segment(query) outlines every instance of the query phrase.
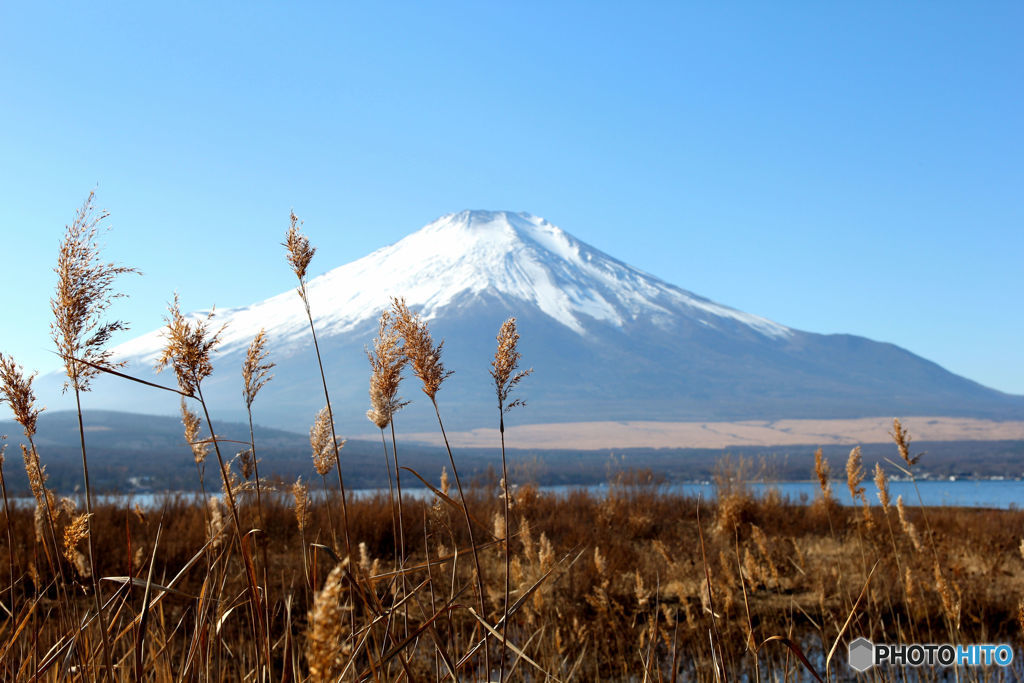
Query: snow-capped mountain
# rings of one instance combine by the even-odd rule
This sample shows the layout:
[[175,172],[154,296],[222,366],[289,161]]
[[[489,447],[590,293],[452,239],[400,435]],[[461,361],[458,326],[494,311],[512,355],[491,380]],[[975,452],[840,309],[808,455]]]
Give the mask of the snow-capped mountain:
[[[583,336],[588,320],[621,328],[642,318],[668,330],[681,312],[713,328],[722,321],[739,322],[769,338],[786,338],[793,331],[769,320],[728,308],[666,283],[614,259],[575,238],[545,220],[524,213],[465,211],[442,217],[400,241],[309,281],[308,288],[319,328],[326,337],[350,334],[368,320],[376,320],[392,296],[400,296],[429,320],[444,314],[445,309],[467,297],[493,296],[522,303]],[[223,335],[222,351],[229,353],[246,347],[261,327],[266,327],[282,352],[302,348],[311,341],[308,321],[292,290],[250,306],[218,311],[217,320],[229,323]],[[152,362],[163,347],[162,331],[157,330],[116,347],[118,356]]]
[[[366,418],[368,368],[363,351],[375,335],[377,318],[393,296],[400,296],[429,320],[436,339],[446,338],[444,364],[455,372],[438,397],[451,422],[464,428],[490,425],[497,419],[494,391],[488,372],[498,326],[510,315],[518,318],[524,364],[536,370],[520,390],[530,405],[515,419],[522,422],[646,419],[673,420],[933,414],[1003,417],[1024,417],[1024,399],[989,390],[895,346],[848,335],[819,335],[800,331],[716,303],[637,270],[580,241],[545,220],[524,213],[465,211],[442,217],[396,243],[308,281],[308,290],[339,426],[349,433],[370,433]],[[251,306],[217,311],[216,321],[227,323],[214,374],[203,389],[212,404],[234,418],[242,409],[239,370],[246,348],[260,328],[267,329],[276,376],[256,402],[259,422],[295,429],[307,424],[324,401],[307,321],[296,291],[291,290]],[[139,393],[121,384],[90,396],[90,406],[158,412],[174,411],[173,395],[156,392]],[[114,352],[137,374],[147,374],[164,343],[160,329],[117,346]],[[397,420],[424,425],[431,419],[414,378],[409,378],[402,393],[414,402]]]

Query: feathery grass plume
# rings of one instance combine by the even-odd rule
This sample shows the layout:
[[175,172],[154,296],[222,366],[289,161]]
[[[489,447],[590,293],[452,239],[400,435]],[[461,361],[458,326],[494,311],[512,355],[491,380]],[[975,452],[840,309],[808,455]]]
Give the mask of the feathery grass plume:
[[57,266],[54,270],[58,277],[54,296],[50,301],[55,320],[51,325],[51,335],[65,364],[67,379],[64,385],[65,391],[70,387],[78,391],[88,391],[91,379],[101,371],[96,368],[76,361],[86,361],[96,366],[119,367],[124,363],[111,363],[111,352],[104,347],[114,333],[128,329],[123,321],[104,322],[102,318],[114,300],[125,295],[112,292],[114,282],[119,275],[137,273],[136,269],[103,262],[100,258],[98,240],[103,221],[110,215],[105,211],[96,212],[93,205],[94,192],[90,192],[82,207],[77,210],[72,224],[66,228],[65,236],[60,246]]
[[84,513],[75,517],[71,523],[64,528],[64,556],[70,563],[75,564],[76,554],[81,554],[77,549],[77,545],[84,539],[89,532],[89,514]]
[[201,426],[201,420],[199,415],[189,410],[183,397],[180,402],[180,406],[182,417],[182,423],[184,427],[184,436],[192,451],[196,464],[202,464],[205,460],[209,452],[209,444],[205,441],[199,438],[199,434]]
[[606,559],[600,550],[600,546],[595,546],[594,549],[593,561],[595,570],[599,577],[604,577],[607,570],[607,563]]
[[818,479],[824,502],[827,504],[831,501],[832,497],[829,462],[823,456],[822,447],[818,447],[814,455],[815,459],[814,466],[815,473]]
[[308,521],[308,507],[309,501],[308,486],[303,483],[300,475],[296,480],[292,486],[291,491],[294,501],[294,509],[298,528],[302,533],[305,529]]
[[47,477],[45,470],[45,466],[41,464],[38,453],[34,448],[30,449],[23,444],[20,444],[26,471],[30,487],[34,497],[42,505]]
[[919,587],[917,582],[910,566],[907,566],[904,573],[904,585],[906,596],[907,607],[909,615],[913,616],[916,607],[920,600]]
[[209,513],[207,527],[207,539],[213,541],[211,545],[212,549],[216,551],[223,547],[224,541],[223,532],[226,526],[225,520],[223,514],[221,503],[217,496],[210,496],[207,503]]
[[943,610],[949,622],[954,630],[959,630],[961,621],[961,611],[962,601],[959,587],[954,583],[952,589],[942,574],[941,569],[936,559],[933,564],[933,574],[936,586],[936,590],[939,594],[943,606]]
[[250,480],[253,474],[254,462],[252,450],[251,448],[237,452],[237,457],[239,461],[239,466],[245,480]]
[[395,413],[409,403],[401,401],[397,394],[403,369],[409,360],[402,349],[398,332],[392,325],[392,314],[385,309],[380,316],[378,334],[373,343],[373,350],[366,353],[371,369],[370,387],[369,387],[371,407],[366,416],[382,430],[389,425]]
[[[430,511],[432,519],[439,520],[443,517],[447,509],[441,497],[434,495],[432,506]],[[442,470],[440,475],[439,490],[447,497],[450,489],[450,482],[446,467],[442,465]]]
[[92,579],[92,574],[88,560],[82,552],[78,550],[75,550],[73,556],[70,560],[76,571],[83,579]]
[[251,407],[257,394],[273,377],[269,371],[277,365],[275,363],[266,361],[270,351],[266,347],[267,339],[265,330],[261,328],[249,346],[242,366],[243,388],[243,394],[247,407]]
[[343,564],[338,564],[329,573],[321,590],[316,594],[309,617],[311,627],[308,633],[306,653],[311,681],[335,681],[345,661],[345,657],[351,652],[351,647],[344,635],[344,610],[342,604],[344,592],[343,576],[344,572]]
[[37,421],[41,409],[35,408],[35,394],[31,384],[37,374],[25,375],[23,367],[15,362],[13,357],[0,353],[0,404],[8,403],[18,423],[22,425],[27,439],[32,439],[36,433]]
[[442,469],[439,480],[439,488],[441,492],[447,496],[450,490],[450,480],[445,466],[442,466]]
[[533,372],[532,368],[525,370],[518,370],[521,354],[517,348],[520,336],[517,331],[515,318],[511,317],[503,323],[497,336],[498,344],[490,373],[494,380],[499,404],[499,411],[502,416],[514,407],[526,404],[521,398],[509,402],[509,395],[518,383]]
[[866,495],[865,487],[861,485],[866,478],[866,473],[864,469],[860,447],[858,446],[851,450],[846,466],[847,472],[847,483],[854,501],[860,500],[862,519],[865,526],[869,531],[874,528],[874,522]]
[[884,471],[879,463],[875,463],[874,480],[878,493],[878,497],[884,512],[887,516],[891,499],[889,494],[888,481]]
[[911,467],[917,464],[923,454],[923,452],[915,456],[910,456],[910,445],[911,439],[909,433],[906,428],[902,426],[899,418],[894,418],[893,423],[893,430],[890,434],[897,446],[900,454],[909,467]]
[[314,466],[316,470],[322,477],[329,473],[335,464],[335,450],[343,447],[347,440],[338,438],[336,442],[332,439],[333,429],[331,423],[329,408],[325,407],[318,412],[310,431],[310,441]]
[[307,237],[301,233],[302,223],[292,210],[290,216],[290,225],[286,233],[286,240],[283,244],[286,248],[288,261],[298,279],[303,286],[300,290],[300,295],[305,300],[304,284],[308,267],[317,249],[311,246]]
[[921,542],[915,525],[907,518],[905,508],[903,502],[902,495],[897,496],[897,510],[900,523],[905,533],[911,541],[916,551],[921,551]]
[[762,529],[755,524],[751,524],[751,535],[760,554],[764,561],[765,569],[761,571],[765,577],[770,576],[777,588],[779,586],[779,574],[778,569],[773,560],[768,539]]
[[861,448],[858,446],[851,450],[846,466],[847,477],[847,481],[851,496],[851,498],[855,500],[864,498],[865,489],[860,485],[866,477],[862,462]]
[[[54,497],[50,491],[44,489],[43,494],[43,503],[37,502],[34,511],[34,523],[35,539],[38,544],[45,544],[45,533],[47,518],[46,506],[49,504],[51,511]],[[49,522],[51,526],[57,521],[51,515]]]
[[441,356],[444,344],[443,340],[435,346],[427,324],[418,313],[413,314],[408,307],[403,298],[392,297],[392,304],[395,329],[403,341],[403,351],[411,365],[415,376],[421,380],[423,392],[432,399],[436,399],[436,394],[445,379],[452,375],[454,371],[446,370],[441,360]]
[[201,381],[212,374],[211,353],[220,342],[220,338],[225,326],[221,326],[217,331],[211,333],[211,321],[214,316],[214,310],[210,311],[204,319],[190,321],[181,313],[179,297],[176,292],[168,308],[168,315],[164,317],[166,324],[165,336],[166,344],[155,365],[156,372],[161,372],[169,366],[174,370],[181,391],[190,396],[196,396]]

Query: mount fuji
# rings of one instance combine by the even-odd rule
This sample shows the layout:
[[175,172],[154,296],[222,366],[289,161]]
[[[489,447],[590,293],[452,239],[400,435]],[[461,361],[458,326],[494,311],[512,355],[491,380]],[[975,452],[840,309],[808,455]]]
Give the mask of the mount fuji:
[[[376,333],[378,316],[395,295],[428,319],[435,341],[445,339],[443,361],[454,373],[437,396],[447,425],[464,429],[495,425],[497,406],[489,370],[499,326],[508,316],[517,316],[523,364],[535,371],[517,390],[528,404],[514,419],[520,423],[645,420],[680,421],[928,415],[1024,419],[1024,398],[989,389],[896,346],[850,335],[823,335],[798,330],[714,302],[642,272],[582,242],[543,219],[521,212],[464,211],[442,217],[397,242],[308,281],[307,287],[339,430],[348,434],[373,434],[367,419],[369,367],[364,352]],[[240,368],[248,345],[260,328],[266,328],[275,375],[253,405],[257,423],[303,431],[324,401],[305,311],[295,290],[290,290],[259,303],[217,311],[213,322],[226,325],[212,375],[203,385],[207,400],[225,419],[242,417]],[[87,400],[88,407],[168,414],[178,409],[175,396],[106,377]],[[159,329],[114,347],[117,358],[128,362],[128,372],[153,380],[151,368],[165,341]],[[428,427],[434,414],[415,377],[403,382],[402,394],[413,403],[395,418],[399,427]],[[173,377],[160,375],[155,380],[173,385]]]

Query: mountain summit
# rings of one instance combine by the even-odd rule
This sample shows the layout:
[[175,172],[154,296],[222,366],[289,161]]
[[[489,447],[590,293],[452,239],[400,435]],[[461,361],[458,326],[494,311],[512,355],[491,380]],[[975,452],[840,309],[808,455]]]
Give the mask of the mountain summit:
[[[483,297],[501,299],[513,315],[518,307],[536,310],[580,335],[589,321],[622,329],[626,324],[646,319],[668,330],[681,312],[712,328],[723,322],[739,322],[768,337],[786,337],[792,332],[782,325],[720,305],[666,283],[625,264],[580,241],[546,220],[524,213],[470,210],[443,216],[400,241],[310,280],[307,287],[318,327],[328,336],[349,333],[368,320],[376,320],[393,295],[402,297],[429,320],[442,316],[447,308]],[[282,346],[311,344],[307,319],[292,290],[251,306],[219,311],[218,319],[229,324],[223,336],[223,351],[234,351],[247,345],[262,326]],[[116,348],[118,356],[154,360],[163,343],[159,329]]]
[[[369,370],[363,351],[375,335],[377,318],[393,296],[400,296],[429,320],[435,339],[446,338],[444,364],[456,372],[438,396],[452,423],[463,428],[491,425],[498,418],[489,371],[497,330],[507,316],[518,317],[524,364],[536,370],[521,390],[530,405],[516,418],[522,422],[647,419],[676,420],[863,417],[881,415],[935,415],[1024,418],[1024,399],[985,388],[897,347],[849,335],[821,335],[800,331],[711,301],[638,270],[582,242],[540,217],[504,211],[464,211],[441,217],[398,242],[308,281],[308,291],[339,426],[348,432],[369,433],[365,418]],[[239,368],[247,346],[260,328],[266,328],[277,373],[257,403],[257,421],[293,429],[310,421],[323,402],[306,314],[294,289],[253,305],[217,311],[216,321],[229,323],[205,395],[232,418],[241,412]],[[147,373],[164,342],[160,329],[114,348],[138,375]],[[99,407],[170,412],[176,407],[166,396],[138,395],[125,404],[126,387],[91,396]],[[415,402],[397,418],[410,424],[430,422],[414,377],[405,381],[403,394]]]

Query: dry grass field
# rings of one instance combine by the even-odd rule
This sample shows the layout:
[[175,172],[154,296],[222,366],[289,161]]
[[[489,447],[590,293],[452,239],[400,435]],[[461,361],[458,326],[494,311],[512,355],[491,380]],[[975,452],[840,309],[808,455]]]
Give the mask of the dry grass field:
[[[514,318],[499,329],[492,373],[501,456],[492,479],[462,482],[453,453],[431,473],[405,468],[391,417],[404,405],[397,390],[405,372],[434,407],[443,444],[449,445],[437,395],[449,373],[425,322],[398,298],[384,314],[370,352],[369,419],[378,427],[389,490],[367,499],[346,492],[344,458],[323,373],[324,407],[310,430],[311,466],[307,481],[273,482],[259,477],[259,442],[231,443],[198,434],[218,434],[202,396],[219,333],[214,320],[183,317],[175,298],[167,313],[166,348],[158,365],[172,371],[178,386],[155,386],[181,396],[183,432],[191,447],[199,482],[206,467],[220,478],[219,490],[168,498],[148,510],[124,504],[94,504],[85,431],[82,423],[82,488],[72,501],[47,487],[46,456],[35,445],[38,412],[31,379],[12,358],[0,355],[0,395],[24,430],[19,457],[0,462],[0,469],[25,465],[35,505],[15,506],[1,475],[4,522],[0,549],[0,679],[49,681],[620,680],[636,681],[817,680],[850,678],[845,645],[856,636],[892,643],[1019,643],[1024,613],[1024,511],[930,508],[888,497],[887,474],[914,477],[918,462],[905,427],[892,423],[892,459],[868,473],[857,448],[852,449],[844,476],[834,477],[819,452],[815,470],[821,493],[811,505],[750,493],[751,461],[725,458],[718,463],[714,501],[671,495],[652,471],[613,471],[607,496],[543,494],[531,483],[507,481],[504,416],[516,405],[529,370],[521,370]],[[89,198],[69,228],[58,259],[53,336],[67,369],[67,390],[86,403],[90,379],[100,372],[121,373],[104,345],[122,323],[105,321],[115,278],[132,270],[102,262],[94,242],[104,214],[95,215]],[[1013,680],[1022,668],[873,671],[872,680]],[[284,245],[315,340],[315,317],[305,293],[305,273],[314,252],[293,214]],[[240,380],[249,409],[274,368],[262,334],[253,340]],[[832,486],[848,486],[857,504],[846,508],[833,501]],[[402,490],[413,483],[432,489],[425,499]]]
[[[744,463],[732,463],[723,473],[721,503],[670,495],[651,473],[619,472],[607,496],[542,494],[527,485],[514,493],[509,549],[510,591],[505,677],[512,680],[769,680],[813,678],[789,644],[799,647],[820,677],[848,678],[845,645],[857,635],[879,642],[1020,642],[1018,603],[1024,593],[1023,512],[905,506],[864,510],[816,503],[808,507],[770,495],[755,500],[738,484]],[[404,499],[402,534],[393,527],[397,512],[386,494],[348,502],[353,562],[340,559],[339,497],[307,503],[299,519],[292,490],[262,491],[262,518],[252,488],[238,495],[239,515],[247,534],[245,552],[238,552],[221,499],[205,505],[199,496],[169,498],[151,511],[111,504],[96,508],[92,526],[115,680],[444,680],[453,668],[459,680],[484,680],[486,666],[473,560],[460,504],[450,498]],[[40,516],[32,509],[12,510],[9,536],[15,552],[0,567],[4,621],[1,677],[5,680],[99,680],[104,666],[84,553],[55,554]],[[496,631],[487,639],[492,679],[498,678],[504,597],[503,510],[498,482],[479,482],[466,490],[482,572],[486,620]],[[55,529],[61,551],[72,516],[59,510]],[[998,678],[995,669],[960,673],[967,680]],[[255,572],[258,602],[248,596],[248,570]],[[827,652],[838,645],[826,672]],[[395,550],[404,536],[405,556]]]

